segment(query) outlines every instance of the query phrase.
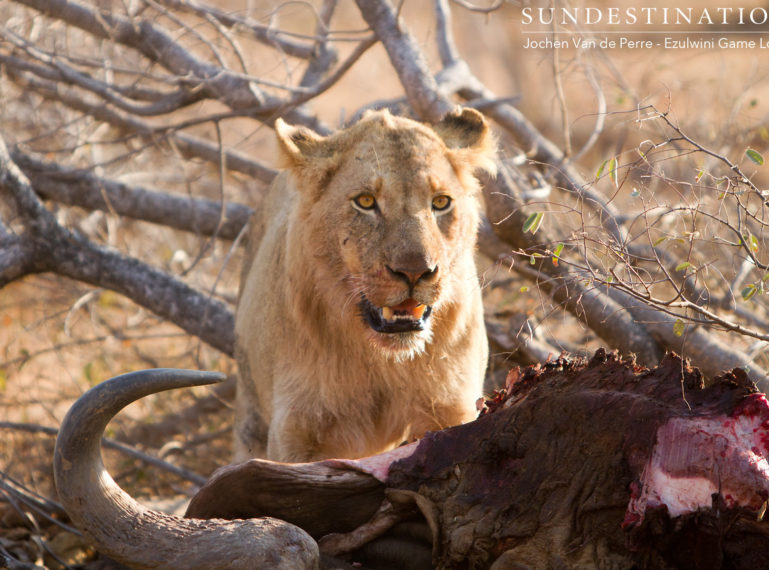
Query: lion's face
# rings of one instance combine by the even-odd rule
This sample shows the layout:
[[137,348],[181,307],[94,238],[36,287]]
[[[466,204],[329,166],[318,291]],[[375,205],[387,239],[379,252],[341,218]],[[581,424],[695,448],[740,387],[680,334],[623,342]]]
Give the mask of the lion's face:
[[[309,138],[307,131],[294,131],[287,142],[304,149],[302,168],[294,167],[302,197],[297,222],[302,228],[307,254],[316,259],[318,294],[326,305],[326,315],[334,311],[343,325],[357,330],[379,348],[398,357],[420,353],[431,338],[433,325],[451,303],[461,303],[457,296],[466,280],[476,280],[473,255],[479,218],[478,185],[471,172],[489,157],[486,126],[479,114],[466,111],[432,130],[416,122],[382,113],[367,115],[360,123],[327,139]],[[456,139],[464,137],[466,145],[461,147]]]

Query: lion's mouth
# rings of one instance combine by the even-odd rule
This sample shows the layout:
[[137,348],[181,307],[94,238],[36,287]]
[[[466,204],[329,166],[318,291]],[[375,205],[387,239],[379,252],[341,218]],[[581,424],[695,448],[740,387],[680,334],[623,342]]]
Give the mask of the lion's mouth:
[[395,306],[378,307],[371,303],[363,294],[359,305],[363,317],[367,324],[375,331],[381,333],[397,333],[419,331],[424,330],[425,324],[431,313],[431,307],[413,299],[409,299]]

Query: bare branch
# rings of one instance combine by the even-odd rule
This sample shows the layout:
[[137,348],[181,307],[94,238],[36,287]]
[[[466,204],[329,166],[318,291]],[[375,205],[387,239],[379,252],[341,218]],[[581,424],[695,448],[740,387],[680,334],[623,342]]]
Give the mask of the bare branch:
[[226,354],[232,355],[234,346],[234,318],[232,312],[222,303],[204,295],[166,273],[137,260],[92,244],[84,237],[60,226],[38,198],[28,180],[12,160],[4,142],[0,138],[0,189],[10,194],[18,206],[19,213],[26,219],[27,230],[23,237],[26,246],[32,253],[25,267],[28,273],[51,272],[94,285],[111,289],[124,295],[158,315],[172,322]]
[[[25,76],[17,77],[24,88],[33,90],[41,95],[60,102],[71,108],[153,143],[169,139],[174,147],[184,156],[202,159],[217,165],[220,160],[220,148],[216,144],[167,127],[154,127],[130,115],[83,97],[77,93],[61,89],[57,84]],[[258,180],[268,183],[272,181],[277,174],[275,170],[256,161],[235,150],[229,149],[225,153],[225,158],[228,169],[244,173]]]
[[595,94],[597,101],[597,109],[595,115],[595,123],[590,135],[587,140],[577,152],[568,157],[568,162],[575,163],[587,153],[594,145],[603,131],[606,119],[608,109],[605,95],[595,76],[595,71],[590,63],[583,65],[585,75]]
[[222,303],[193,289],[170,275],[135,259],[94,245],[71,233],[66,243],[58,242],[54,248],[47,237],[38,240],[37,272],[49,271],[96,286],[108,288],[123,295],[228,355],[232,355],[234,347],[234,318],[231,310]]
[[450,0],[435,0],[436,22],[436,38],[439,54],[443,68],[447,68],[461,60],[461,58],[455,42],[452,25],[453,17],[448,2]]
[[[29,243],[21,236],[7,235],[0,238],[0,288],[32,272],[34,252],[29,246]],[[0,195],[2,195],[2,183],[0,183]]]
[[[199,59],[172,38],[167,31],[151,22],[137,18],[132,20],[114,13],[95,10],[71,0],[15,0],[18,2],[100,38],[110,40],[135,50],[151,61],[159,64],[175,75],[182,78],[191,89],[201,90],[206,96],[219,101],[232,109],[248,113],[268,123],[274,121],[275,109],[281,108],[283,104],[281,100],[258,89],[253,78],[222,68]],[[328,132],[328,128],[317,119],[298,109],[286,111],[284,116],[288,121],[305,125],[318,132]]]
[[663,353],[655,340],[618,304],[601,291],[590,285],[585,285],[586,276],[571,272],[562,265],[553,265],[546,254],[547,248],[540,245],[543,241],[547,244],[549,239],[542,237],[546,230],[540,230],[536,242],[532,235],[521,231],[527,217],[522,201],[518,197],[515,188],[526,182],[521,178],[516,181],[515,176],[520,176],[515,170],[504,168],[498,174],[496,179],[487,181],[484,187],[488,215],[495,233],[512,247],[528,254],[538,252],[545,254],[545,261],[536,269],[527,267],[525,263],[516,264],[514,268],[532,280],[558,303],[589,327],[609,344],[618,348],[625,353],[636,353],[640,361],[647,364],[657,362]]
[[336,64],[338,60],[338,55],[336,51],[330,44],[328,40],[328,31],[333,14],[337,6],[337,0],[324,0],[321,10],[316,32],[318,38],[313,54],[301,80],[300,85],[304,87],[310,87],[320,82],[328,73],[332,66]]
[[675,325],[676,317],[665,314],[640,302],[636,301],[617,289],[610,289],[611,296],[621,301],[636,321],[641,323],[665,346],[669,349],[685,355],[707,376],[712,377],[725,371],[737,367],[747,368],[751,377],[763,392],[769,391],[769,378],[763,368],[759,365],[747,354],[726,343],[699,327],[689,325],[684,335],[677,335]]
[[18,70],[26,71],[48,81],[67,83],[97,95],[118,108],[129,113],[141,116],[154,116],[170,113],[192,104],[202,99],[204,95],[201,91],[193,91],[182,89],[167,93],[159,92],[149,93],[145,90],[141,91],[142,99],[148,99],[152,102],[148,104],[138,104],[122,96],[122,90],[111,84],[97,80],[71,67],[60,58],[43,52],[12,34],[0,28],[0,35],[10,40],[32,56],[37,61],[43,62],[45,66],[36,65],[12,56],[0,54],[0,61]]
[[472,3],[467,0],[451,0],[456,4],[467,10],[480,13],[487,14],[497,10],[502,7],[504,3],[503,0],[495,0],[491,6],[485,7],[481,7],[476,5]]
[[255,39],[265,44],[276,48],[287,55],[303,59],[309,59],[313,57],[314,47],[311,43],[297,42],[287,37],[278,30],[255,22],[249,18],[225,12],[209,6],[203,5],[192,0],[157,0],[170,9],[191,13],[201,16],[213,18],[224,26],[246,33]]
[[[223,205],[219,202],[205,199],[179,196],[101,178],[88,171],[65,167],[52,163],[44,162],[17,151],[11,154],[13,159],[29,178],[35,190],[42,198],[91,210],[100,210],[118,215],[159,224],[204,236],[212,236],[218,230],[218,237],[229,240],[234,240],[248,221],[252,213],[251,209],[240,204],[228,203]],[[219,227],[220,214],[223,221]]]
[[[128,456],[132,457],[152,466],[175,475],[184,480],[186,480],[200,486],[206,483],[207,478],[183,468],[141,451],[131,446],[113,439],[104,437],[101,442],[105,447],[118,451]],[[5,429],[17,431],[23,431],[31,433],[40,433],[54,437],[58,435],[58,429],[34,424],[1,421],[0,424],[0,429]]]
[[438,85],[429,70],[423,55],[417,43],[404,24],[398,20],[398,15],[389,0],[355,0],[364,19],[373,30],[384,46],[409,100],[410,105],[421,119],[431,122],[436,122],[455,107],[439,90]]

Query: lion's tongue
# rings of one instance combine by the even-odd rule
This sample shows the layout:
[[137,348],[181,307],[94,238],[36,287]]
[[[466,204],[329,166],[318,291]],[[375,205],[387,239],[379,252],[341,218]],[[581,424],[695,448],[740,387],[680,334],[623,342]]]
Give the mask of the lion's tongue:
[[394,306],[382,308],[383,317],[387,320],[392,320],[394,317],[406,315],[416,320],[420,319],[426,310],[426,306],[413,299],[407,299],[406,301]]

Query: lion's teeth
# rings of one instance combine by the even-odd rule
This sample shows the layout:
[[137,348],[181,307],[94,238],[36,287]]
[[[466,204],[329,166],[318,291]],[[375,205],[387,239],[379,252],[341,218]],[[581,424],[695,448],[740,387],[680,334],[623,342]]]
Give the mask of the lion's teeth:
[[427,307],[423,304],[417,304],[416,306],[401,309],[400,306],[394,308],[386,306],[382,307],[381,309],[383,320],[390,321],[397,319],[407,319],[420,320],[423,316]]

